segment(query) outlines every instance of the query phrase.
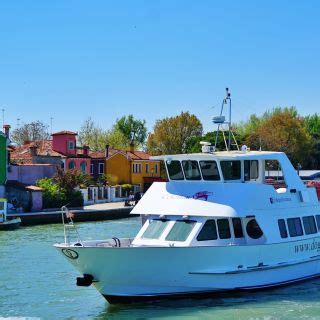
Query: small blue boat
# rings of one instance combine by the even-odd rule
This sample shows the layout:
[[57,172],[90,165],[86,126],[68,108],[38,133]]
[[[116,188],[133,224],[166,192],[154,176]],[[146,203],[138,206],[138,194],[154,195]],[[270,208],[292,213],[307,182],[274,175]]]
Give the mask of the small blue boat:
[[20,226],[21,222],[21,218],[7,219],[7,200],[3,198],[0,198],[0,231],[5,230],[12,230],[16,229]]

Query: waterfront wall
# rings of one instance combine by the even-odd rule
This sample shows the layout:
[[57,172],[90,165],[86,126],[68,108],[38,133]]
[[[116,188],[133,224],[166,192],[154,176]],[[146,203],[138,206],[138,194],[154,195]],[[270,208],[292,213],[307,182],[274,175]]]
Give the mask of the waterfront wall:
[[49,164],[40,164],[36,165],[32,164],[28,165],[27,163],[27,165],[23,165],[11,166],[10,167],[8,174],[8,180],[18,181],[19,182],[28,185],[35,185],[37,181],[38,180],[47,177],[47,178],[51,178],[55,175],[56,171],[56,166]]

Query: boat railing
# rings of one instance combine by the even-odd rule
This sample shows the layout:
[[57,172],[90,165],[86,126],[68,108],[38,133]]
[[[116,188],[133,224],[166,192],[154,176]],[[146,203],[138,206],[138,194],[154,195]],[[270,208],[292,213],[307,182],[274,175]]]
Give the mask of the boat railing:
[[71,241],[70,240],[72,236],[75,236],[77,240],[77,243],[81,243],[80,237],[76,227],[72,219],[74,215],[73,214],[66,206],[63,206],[61,209],[61,213],[63,226],[64,230],[64,240],[65,244],[70,244]]
[[[122,238],[112,237],[114,238],[103,240],[90,240],[81,242],[81,245],[85,247],[102,247],[117,248],[130,247],[134,239],[135,238]],[[80,245],[76,243],[75,245],[78,246]]]

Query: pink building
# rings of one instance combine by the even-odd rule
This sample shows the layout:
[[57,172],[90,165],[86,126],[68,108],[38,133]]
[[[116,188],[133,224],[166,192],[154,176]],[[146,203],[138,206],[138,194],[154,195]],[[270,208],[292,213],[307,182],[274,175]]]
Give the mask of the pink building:
[[91,159],[89,155],[89,147],[78,148],[76,144],[76,139],[77,133],[69,131],[60,131],[62,132],[52,133],[52,149],[56,152],[61,153],[64,157],[63,166],[66,170],[71,169],[69,170],[75,169],[80,170],[83,172],[90,174],[90,169]]
[[23,145],[14,148],[10,153],[11,162],[18,164],[51,164],[57,167],[61,167],[66,170],[71,169],[69,170],[75,169],[90,174],[91,157],[89,155],[89,147],[78,148],[76,144],[76,139],[77,133],[69,131],[60,131],[52,134],[52,140],[37,141],[27,142]]

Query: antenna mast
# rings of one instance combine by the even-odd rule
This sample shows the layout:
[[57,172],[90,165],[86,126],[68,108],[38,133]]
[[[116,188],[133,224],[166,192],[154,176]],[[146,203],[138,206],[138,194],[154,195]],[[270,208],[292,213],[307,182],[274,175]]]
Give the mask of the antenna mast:
[[[233,133],[232,134],[231,126],[232,108],[231,97],[231,93],[229,92],[229,88],[226,88],[226,95],[222,102],[221,108],[220,115],[212,118],[213,123],[218,125],[218,127],[216,133],[214,149],[216,150],[218,141],[218,138],[220,130],[221,130],[224,140],[227,151],[231,151],[231,140],[233,139],[238,150],[239,150],[239,148]],[[229,105],[229,121],[225,121],[227,120],[223,114],[224,108],[225,105]],[[227,125],[228,129],[228,144],[225,137],[225,129],[221,128],[223,124]]]

